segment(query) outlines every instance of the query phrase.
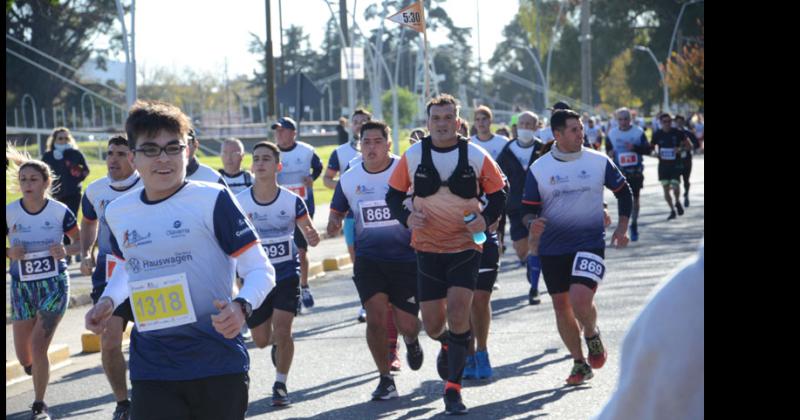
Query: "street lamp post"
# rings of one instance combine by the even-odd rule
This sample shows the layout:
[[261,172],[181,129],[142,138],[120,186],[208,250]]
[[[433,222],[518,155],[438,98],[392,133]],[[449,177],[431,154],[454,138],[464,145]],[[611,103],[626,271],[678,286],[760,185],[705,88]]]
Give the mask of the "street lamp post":
[[[540,63],[538,59],[530,47],[515,43],[511,45],[517,48],[523,49],[529,53],[534,62],[540,78],[545,89],[544,96],[546,99],[549,95],[549,84],[542,70]],[[547,101],[545,98],[545,108],[547,105]]]
[[664,63],[668,62],[671,56],[678,27],[685,9],[689,5],[701,2],[705,0],[694,0],[683,4],[680,11],[673,31],[667,56]]
[[659,72],[660,77],[662,82],[663,90],[663,112],[669,112],[669,99],[668,88],[666,83],[664,74],[658,61],[652,51],[647,47],[638,45],[633,47],[635,50],[647,52],[653,60]]

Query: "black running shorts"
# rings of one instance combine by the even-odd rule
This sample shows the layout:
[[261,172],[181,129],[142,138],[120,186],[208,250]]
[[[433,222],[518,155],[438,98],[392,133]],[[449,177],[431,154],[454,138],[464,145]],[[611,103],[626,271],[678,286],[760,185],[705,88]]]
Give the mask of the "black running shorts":
[[269,294],[260,307],[254,310],[252,314],[247,320],[248,327],[252,329],[270,319],[275,308],[297,315],[297,306],[300,297],[299,276],[292,277],[279,281]]
[[500,258],[498,244],[491,240],[487,240],[483,245],[483,249],[477,282],[475,290],[482,290],[491,293],[492,291],[498,275],[499,263]]
[[213,420],[237,420],[244,419],[248,406],[249,377],[247,372],[216,376],[192,380],[178,381],[132,380],[131,410],[130,417],[134,419],[165,420],[174,419]]
[[[555,256],[540,256],[542,273],[549,295],[568,292],[571,284],[581,284],[595,291],[599,283],[591,278],[572,275],[573,265],[577,253],[572,253],[568,254]],[[584,250],[604,259],[604,249]]]
[[354,266],[354,280],[362,305],[364,304],[377,293],[383,293],[387,295],[390,303],[397,308],[416,316],[419,311],[419,304],[417,298],[417,261],[405,262],[394,262],[380,261],[362,256],[357,256]]
[[481,253],[474,250],[468,250],[457,253],[437,253],[417,252],[419,301],[422,302],[446,298],[448,289],[455,286],[474,290],[476,286],[481,259]]

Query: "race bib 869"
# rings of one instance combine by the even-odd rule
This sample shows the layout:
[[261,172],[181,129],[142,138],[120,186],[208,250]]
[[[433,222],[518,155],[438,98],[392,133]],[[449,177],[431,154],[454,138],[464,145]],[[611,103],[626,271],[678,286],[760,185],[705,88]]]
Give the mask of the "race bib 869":
[[601,282],[605,272],[604,262],[603,258],[595,254],[587,252],[578,252],[573,263],[572,276],[587,277],[597,282]]

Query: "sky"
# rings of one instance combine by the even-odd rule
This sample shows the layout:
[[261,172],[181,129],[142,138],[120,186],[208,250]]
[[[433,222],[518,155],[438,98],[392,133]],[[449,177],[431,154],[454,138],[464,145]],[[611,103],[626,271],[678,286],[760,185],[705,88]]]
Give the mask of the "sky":
[[[140,0],[136,2],[135,25],[135,45],[137,66],[146,68],[165,67],[180,74],[187,66],[197,73],[223,74],[227,57],[228,74],[230,78],[243,74],[250,75],[258,66],[258,58],[247,51],[253,32],[264,41],[266,32],[265,0],[230,0],[223,2],[216,0]],[[491,57],[497,44],[502,41],[502,30],[518,10],[520,0],[448,0],[442,5],[458,27],[473,27],[473,40],[477,37],[477,7],[480,12],[481,58],[484,63]],[[283,27],[302,24],[305,33],[309,34],[312,47],[321,45],[325,26],[332,15],[324,0],[282,0]],[[362,17],[367,6],[379,2],[372,0],[348,0],[348,14],[356,7],[356,21],[364,33],[379,25],[379,19],[374,19],[368,24]],[[278,0],[271,0],[273,43],[274,55],[280,56],[278,14]],[[428,32],[428,39],[432,47],[446,42],[445,35]],[[386,20],[386,28],[391,29],[400,26]],[[338,19],[338,3],[333,3],[332,7]],[[477,48],[473,48],[475,56],[477,61]],[[125,23],[130,26],[130,16]],[[117,59],[124,61],[124,54]]]

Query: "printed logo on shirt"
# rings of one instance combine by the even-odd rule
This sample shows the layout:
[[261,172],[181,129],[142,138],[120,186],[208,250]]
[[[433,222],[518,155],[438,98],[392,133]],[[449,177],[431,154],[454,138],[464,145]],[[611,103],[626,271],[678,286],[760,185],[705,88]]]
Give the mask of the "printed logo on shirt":
[[52,230],[55,226],[48,221],[45,221],[41,228],[41,229],[46,230]]
[[123,246],[126,248],[131,248],[152,243],[152,240],[149,240],[152,234],[148,232],[146,236],[142,236],[135,230],[130,231],[126,230],[123,236]]
[[369,187],[365,185],[358,185],[357,184],[355,193],[358,195],[365,194],[372,194],[375,192],[375,188]]
[[183,223],[179,220],[175,220],[172,225],[174,229],[168,229],[166,232],[169,237],[174,238],[185,237],[191,230],[187,228],[180,229]]
[[558,198],[563,195],[567,195],[583,193],[592,191],[590,187],[583,187],[578,189],[574,189],[554,190],[553,192],[553,196],[554,198]]
[[582,179],[586,179],[590,178],[590,176],[585,170],[581,170],[581,172],[578,176],[578,178]]
[[278,217],[281,219],[285,220],[291,217],[285,210],[281,210]]
[[20,224],[14,224],[11,229],[11,233],[30,233],[31,231],[31,227]]
[[550,180],[550,184],[553,185],[569,182],[569,178],[567,177],[563,177],[556,175],[555,176],[551,176]]
[[157,269],[162,269],[177,266],[185,262],[190,262],[194,260],[191,252],[180,252],[168,257],[151,260],[142,260],[135,258],[129,258],[126,262],[126,268],[134,273],[138,273],[142,271],[149,271]]

